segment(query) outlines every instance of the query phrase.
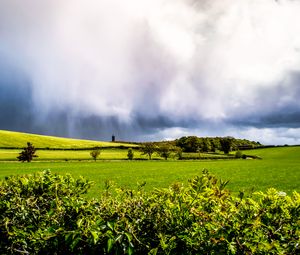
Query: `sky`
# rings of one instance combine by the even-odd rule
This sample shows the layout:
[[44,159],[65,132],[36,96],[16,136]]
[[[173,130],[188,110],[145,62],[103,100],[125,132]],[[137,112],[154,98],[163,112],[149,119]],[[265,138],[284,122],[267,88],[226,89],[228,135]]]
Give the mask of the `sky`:
[[135,141],[166,140],[188,135],[209,136],[231,136],[258,141],[264,144],[300,144],[300,1],[293,0],[103,0],[0,0],[0,129],[80,138],[110,140],[113,133],[117,140]]

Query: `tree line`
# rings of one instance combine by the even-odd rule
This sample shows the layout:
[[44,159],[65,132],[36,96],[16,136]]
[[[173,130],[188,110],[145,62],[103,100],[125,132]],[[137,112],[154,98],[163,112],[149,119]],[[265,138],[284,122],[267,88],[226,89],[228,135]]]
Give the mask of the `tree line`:
[[[177,156],[178,160],[182,158],[182,152],[190,153],[198,152],[209,153],[224,152],[224,154],[229,154],[229,152],[233,150],[238,151],[242,149],[250,149],[257,148],[263,146],[258,142],[251,141],[244,139],[237,139],[233,137],[205,137],[189,136],[185,136],[178,139],[172,141],[152,142],[148,142],[140,143],[139,149],[142,155],[147,155],[149,160],[151,160],[154,153],[155,153],[166,160],[172,156]],[[37,157],[36,153],[36,149],[29,141],[26,146],[21,152],[18,157],[17,157],[19,161],[26,162],[24,161],[30,162],[35,157]],[[103,148],[99,147],[95,147],[90,153],[91,158],[96,161],[100,156]],[[132,148],[128,148],[127,158],[130,160],[134,160],[134,152]]]
[[210,152],[223,151],[226,155],[232,150],[253,149],[262,146],[259,142],[251,141],[244,139],[238,139],[229,136],[225,137],[205,137],[189,136],[185,136],[175,140],[175,145],[181,148],[185,152]]

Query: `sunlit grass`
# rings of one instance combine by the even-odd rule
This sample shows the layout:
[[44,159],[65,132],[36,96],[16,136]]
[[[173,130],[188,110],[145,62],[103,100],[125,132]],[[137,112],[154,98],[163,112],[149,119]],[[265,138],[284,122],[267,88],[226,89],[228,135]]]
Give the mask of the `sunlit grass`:
[[98,146],[108,147],[129,146],[134,147],[137,145],[129,144],[117,143],[97,141],[74,139],[55,137],[51,136],[47,136],[32,134],[16,132],[0,130],[0,148],[6,147],[13,148],[15,147],[20,148],[25,147],[27,142],[31,142],[36,148],[66,148],[64,149],[71,148],[90,148]]
[[136,188],[138,183],[146,182],[145,190],[152,190],[153,188],[166,187],[175,182],[185,182],[190,178],[201,173],[202,169],[206,168],[212,173],[225,180],[230,180],[228,187],[231,191],[236,192],[242,190],[248,192],[252,190],[265,190],[271,187],[290,193],[294,190],[300,191],[300,147],[289,147],[285,148],[276,148],[250,151],[252,155],[255,154],[261,156],[263,160],[216,160],[194,161],[163,160],[145,161],[129,161],[125,160],[117,161],[99,161],[95,162],[91,161],[61,162],[34,162],[30,163],[8,162],[0,162],[0,178],[11,175],[29,173],[49,169],[60,174],[70,173],[75,176],[83,176],[91,180],[95,183],[88,196],[96,196],[104,189],[104,180],[112,180],[119,186],[130,188]]

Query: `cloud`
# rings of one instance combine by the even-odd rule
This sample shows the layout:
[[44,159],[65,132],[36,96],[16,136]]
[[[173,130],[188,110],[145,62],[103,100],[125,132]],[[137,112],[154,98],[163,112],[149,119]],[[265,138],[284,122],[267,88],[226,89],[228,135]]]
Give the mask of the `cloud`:
[[[129,0],[125,2],[120,0],[77,0],[49,1],[29,0],[25,2],[14,0],[5,0],[0,2],[0,56],[2,68],[0,82],[1,97],[0,107],[1,113],[0,128],[12,129],[68,136],[106,139],[112,133],[117,133],[120,139],[137,140],[167,138],[195,132],[210,135],[218,135],[248,130],[245,135],[256,133],[259,138],[265,129],[272,130],[269,141],[281,130],[298,130],[300,122],[299,84],[300,60],[300,2],[290,0],[200,1],[190,0]],[[298,140],[285,139],[290,142]]]

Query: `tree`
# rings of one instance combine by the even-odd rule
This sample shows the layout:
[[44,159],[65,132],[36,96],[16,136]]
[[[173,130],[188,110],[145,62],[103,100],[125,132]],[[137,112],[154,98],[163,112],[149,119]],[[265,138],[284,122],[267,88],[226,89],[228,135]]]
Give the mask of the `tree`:
[[204,152],[208,152],[212,150],[212,148],[210,140],[207,138],[202,138],[201,141],[201,151]]
[[152,155],[156,150],[156,147],[154,143],[150,142],[145,142],[147,143],[143,143],[140,149],[141,149],[142,153],[142,155],[148,155],[148,156],[151,161]]
[[181,148],[179,147],[175,147],[175,151],[176,155],[177,156],[179,160],[183,159],[183,152]]
[[28,161],[26,162],[31,162],[34,157],[39,157],[35,154],[36,150],[35,147],[29,142],[27,142],[27,147],[24,147],[23,151],[19,153],[19,156],[17,158],[18,160],[23,162]]
[[186,152],[197,152],[200,146],[201,148],[200,139],[196,136],[190,136],[186,137],[182,137],[176,141],[176,146],[178,146],[184,150]]
[[233,138],[231,137],[225,137],[220,139],[221,150],[226,154],[228,154],[230,151],[232,147],[233,142]]
[[94,148],[90,153],[91,157],[96,161],[98,157],[99,157],[101,153],[101,149],[98,147]]
[[170,144],[166,143],[162,144],[158,149],[158,154],[166,160],[169,158],[172,152],[172,146]]
[[134,156],[134,153],[131,147],[130,149],[129,147],[128,151],[127,156],[129,160],[132,160]]

